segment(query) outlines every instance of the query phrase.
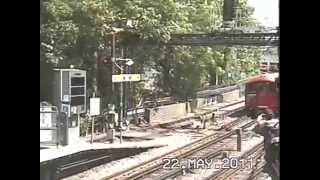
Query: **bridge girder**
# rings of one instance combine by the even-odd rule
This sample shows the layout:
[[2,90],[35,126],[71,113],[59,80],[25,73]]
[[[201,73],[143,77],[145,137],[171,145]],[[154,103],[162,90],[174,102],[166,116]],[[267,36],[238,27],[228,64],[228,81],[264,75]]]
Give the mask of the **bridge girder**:
[[173,35],[171,40],[168,43],[168,45],[182,45],[203,46],[279,46],[279,33],[250,33],[230,34],[228,33],[224,34],[220,33],[222,34],[181,34]]

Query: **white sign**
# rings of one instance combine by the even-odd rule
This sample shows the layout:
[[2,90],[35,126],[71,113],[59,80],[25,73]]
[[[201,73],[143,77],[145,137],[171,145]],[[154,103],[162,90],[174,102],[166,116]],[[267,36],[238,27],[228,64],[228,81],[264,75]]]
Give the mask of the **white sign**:
[[63,95],[63,100],[61,101],[68,102],[70,101],[70,96],[68,95]]
[[40,142],[43,142],[52,141],[53,136],[52,135],[52,130],[40,130]]
[[61,112],[64,112],[68,115],[66,116],[70,116],[70,105],[62,104],[61,108]]
[[125,82],[140,81],[141,79],[141,74],[121,74],[119,75],[112,75],[112,82]]
[[71,106],[71,111],[73,114],[77,114],[77,108],[78,107],[74,106],[72,108]]
[[[52,115],[51,111],[50,113],[51,109],[50,107],[42,107],[44,108],[40,108],[40,127],[45,128],[50,128],[52,125]],[[45,112],[48,111],[47,113]]]
[[100,113],[100,98],[90,98],[90,115],[92,116],[99,115]]

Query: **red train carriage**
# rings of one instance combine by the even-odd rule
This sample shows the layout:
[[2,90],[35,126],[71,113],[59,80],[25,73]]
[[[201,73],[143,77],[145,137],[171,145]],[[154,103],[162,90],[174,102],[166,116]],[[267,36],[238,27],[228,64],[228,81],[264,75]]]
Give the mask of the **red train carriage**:
[[276,117],[279,113],[279,87],[278,73],[273,73],[271,74],[265,74],[261,75],[251,78],[246,81],[245,82],[245,106],[247,113],[248,117],[256,118],[259,114],[263,112],[268,114],[271,115],[276,115]]

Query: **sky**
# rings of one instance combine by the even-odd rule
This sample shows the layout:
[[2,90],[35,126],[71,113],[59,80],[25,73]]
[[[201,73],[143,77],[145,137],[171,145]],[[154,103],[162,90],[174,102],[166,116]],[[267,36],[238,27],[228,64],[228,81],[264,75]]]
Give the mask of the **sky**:
[[254,15],[254,17],[263,25],[269,27],[274,27],[279,26],[279,0],[248,0],[249,7],[250,6],[255,8]]

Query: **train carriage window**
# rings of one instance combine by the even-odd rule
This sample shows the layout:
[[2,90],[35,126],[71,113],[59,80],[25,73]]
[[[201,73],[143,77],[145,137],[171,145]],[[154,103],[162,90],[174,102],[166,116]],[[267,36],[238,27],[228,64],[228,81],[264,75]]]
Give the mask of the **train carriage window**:
[[257,91],[261,91],[262,86],[263,88],[263,83],[259,82],[257,83],[253,83],[249,84],[246,86],[247,90],[247,93],[252,94],[252,93],[256,93]]
[[247,84],[246,87],[245,91],[246,89],[246,93],[252,93],[253,91],[252,85],[251,84]]
[[257,89],[258,91],[267,93],[271,92],[275,92],[276,91],[276,87],[275,83],[269,82],[264,82],[263,84],[262,82],[260,89]]

